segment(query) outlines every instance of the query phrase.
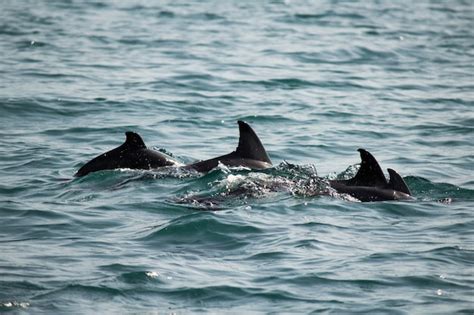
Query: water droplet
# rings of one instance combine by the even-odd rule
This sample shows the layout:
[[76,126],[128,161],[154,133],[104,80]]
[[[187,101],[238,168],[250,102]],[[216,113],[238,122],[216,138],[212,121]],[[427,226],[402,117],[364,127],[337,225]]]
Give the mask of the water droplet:
[[150,277],[151,278],[157,278],[159,276],[157,272],[151,271],[147,272],[146,271],[146,276]]

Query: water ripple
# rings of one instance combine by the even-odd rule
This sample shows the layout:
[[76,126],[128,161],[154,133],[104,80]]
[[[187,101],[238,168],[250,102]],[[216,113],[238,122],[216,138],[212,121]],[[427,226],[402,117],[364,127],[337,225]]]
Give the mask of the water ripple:
[[[419,313],[472,314],[474,195],[472,136],[474,31],[470,1],[433,2],[249,1],[161,1],[156,3],[128,1],[63,1],[2,1],[0,13],[0,113],[0,312],[29,313],[232,313],[373,313],[414,314]],[[250,122],[265,146],[275,166],[263,172],[221,167],[205,175],[169,168],[158,170],[108,170],[73,179],[78,168],[92,158],[123,143],[125,130],[138,131],[147,145],[186,163],[232,152],[238,143],[238,119]],[[402,175],[416,199],[400,202],[361,203],[330,190],[327,179],[352,177],[358,169],[360,146],[374,153],[384,170],[390,166]]]

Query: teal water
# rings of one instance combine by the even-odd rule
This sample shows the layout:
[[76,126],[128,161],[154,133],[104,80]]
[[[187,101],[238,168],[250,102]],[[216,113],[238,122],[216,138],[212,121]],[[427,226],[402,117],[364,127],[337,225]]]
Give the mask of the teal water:
[[[474,139],[474,6],[472,1],[261,1],[6,1],[0,5],[0,312],[41,314],[140,313],[285,313],[474,314]],[[93,157],[122,143],[127,129],[141,133],[147,145],[167,152],[184,163],[232,152],[238,141],[238,118],[254,126],[276,167],[262,172],[221,168],[202,176],[171,169],[148,171],[117,170],[95,173],[79,179],[72,176],[78,168]],[[332,177],[354,172],[360,146],[372,152],[383,168],[392,167],[402,175],[416,197],[414,201],[361,203],[339,196],[320,195],[313,176]],[[288,181],[298,184],[290,190],[270,189]]]

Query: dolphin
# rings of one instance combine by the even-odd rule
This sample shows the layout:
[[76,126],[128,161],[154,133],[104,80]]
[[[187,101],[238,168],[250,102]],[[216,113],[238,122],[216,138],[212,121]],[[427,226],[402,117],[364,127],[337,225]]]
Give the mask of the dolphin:
[[265,149],[257,135],[247,123],[239,120],[238,122],[239,128],[239,142],[236,150],[228,154],[202,161],[201,161],[185,166],[186,169],[192,169],[199,172],[208,172],[214,168],[220,163],[227,166],[241,166],[253,169],[263,169],[272,167],[272,163]]
[[123,144],[116,148],[100,155],[88,162],[79,169],[75,175],[76,177],[80,177],[96,171],[121,168],[138,169],[149,169],[166,166],[179,165],[176,161],[171,160],[169,157],[157,151],[153,150],[147,148],[142,138],[138,133],[128,131],[125,133],[126,139]]
[[358,149],[361,157],[361,165],[357,173],[353,178],[346,180],[333,180],[329,181],[331,187],[335,189],[337,192],[347,194],[363,202],[392,200],[399,200],[412,199],[410,190],[401,176],[395,171],[389,168],[388,171],[390,177],[388,182],[379,164],[372,154],[364,149]]

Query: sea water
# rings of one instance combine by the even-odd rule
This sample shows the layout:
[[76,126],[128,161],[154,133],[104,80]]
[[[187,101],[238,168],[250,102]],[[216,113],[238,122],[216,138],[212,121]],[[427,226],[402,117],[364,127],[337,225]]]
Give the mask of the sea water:
[[[0,312],[80,314],[295,313],[474,314],[474,126],[474,4],[470,1],[50,1],[1,1],[0,7]],[[149,147],[163,151],[184,164],[234,151],[238,140],[237,120],[246,120],[258,134],[276,167],[263,171],[220,167],[204,175],[173,169],[140,171],[126,170],[102,171],[78,179],[72,176],[88,160],[123,143],[127,130],[138,132]],[[393,168],[402,175],[415,196],[415,200],[365,203],[325,191],[315,180],[355,174],[359,160],[357,148],[365,148],[378,159],[383,169]]]

